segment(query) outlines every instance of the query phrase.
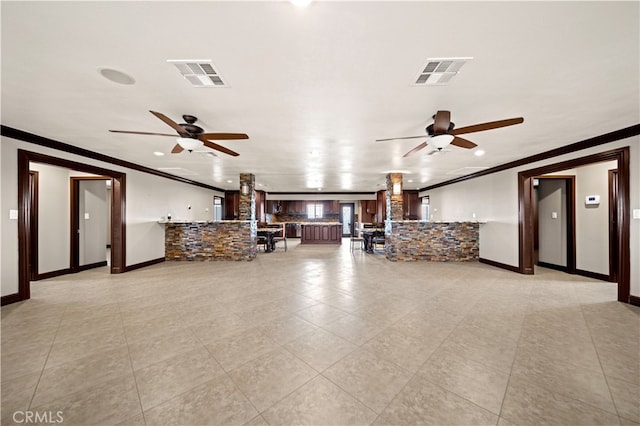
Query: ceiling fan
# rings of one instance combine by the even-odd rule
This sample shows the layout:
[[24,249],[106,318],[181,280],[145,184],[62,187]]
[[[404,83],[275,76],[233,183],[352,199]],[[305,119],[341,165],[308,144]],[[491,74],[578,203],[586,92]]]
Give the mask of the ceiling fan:
[[[522,123],[525,120],[521,117],[482,123],[455,129],[455,124],[450,121],[450,111],[438,111],[433,117],[434,123],[428,126],[426,130],[429,139],[406,153],[403,157],[407,157],[417,152],[430,145],[435,149],[428,154],[440,151],[449,144],[464,148],[471,149],[476,147],[476,144],[466,139],[460,137],[457,135],[484,131],[509,126]],[[376,142],[404,139],[423,138],[426,136],[416,136],[381,139],[377,139]]]
[[[197,120],[196,116],[188,115],[182,116],[185,123],[178,124],[163,114],[155,111],[149,111],[154,115],[175,130],[179,136],[177,143],[171,151],[171,153],[179,153],[186,149],[190,152],[202,145],[207,147],[227,154],[233,156],[238,156],[238,153],[211,141],[212,140],[231,140],[248,139],[248,135],[241,133],[205,133],[202,128],[194,124]],[[170,136],[175,138],[176,134],[114,130],[109,130],[110,132],[147,135]]]

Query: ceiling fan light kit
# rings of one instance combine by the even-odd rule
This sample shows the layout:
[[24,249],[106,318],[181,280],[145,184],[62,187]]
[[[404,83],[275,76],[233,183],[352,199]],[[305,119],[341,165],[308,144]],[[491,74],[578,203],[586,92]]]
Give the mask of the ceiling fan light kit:
[[[149,111],[155,116],[176,131],[180,137],[177,139],[177,143],[171,151],[171,153],[176,154],[180,153],[185,149],[191,152],[202,145],[208,148],[222,152],[232,156],[238,156],[238,153],[211,141],[214,140],[233,140],[248,139],[248,135],[243,133],[204,133],[203,129],[195,124],[197,117],[190,115],[182,115],[184,123],[179,124],[160,112]],[[109,130],[110,132],[121,133],[175,137],[175,134],[169,134],[148,132],[113,130]]]
[[450,144],[461,148],[472,149],[476,147],[476,144],[468,140],[458,136],[458,135],[490,130],[522,123],[525,120],[521,117],[482,123],[455,129],[455,125],[450,119],[450,111],[440,110],[433,117],[434,123],[429,125],[426,129],[427,135],[413,136],[382,139],[377,139],[376,142],[404,139],[412,139],[429,137],[426,142],[423,142],[405,154],[404,157],[412,155],[429,145],[433,147],[434,151],[440,151]]
[[456,138],[452,135],[446,134],[440,135],[435,135],[428,139],[428,144],[435,149],[441,150],[447,146]]
[[177,138],[176,141],[182,148],[190,152],[201,147],[202,146],[202,142],[201,141],[197,139],[187,138]]

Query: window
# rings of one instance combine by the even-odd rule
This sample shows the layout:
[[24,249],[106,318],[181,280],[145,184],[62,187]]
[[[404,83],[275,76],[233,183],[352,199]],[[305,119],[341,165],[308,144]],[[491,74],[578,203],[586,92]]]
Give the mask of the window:
[[323,216],[323,204],[313,204],[309,203],[308,205],[307,203],[307,217],[310,219],[318,218],[322,218]]

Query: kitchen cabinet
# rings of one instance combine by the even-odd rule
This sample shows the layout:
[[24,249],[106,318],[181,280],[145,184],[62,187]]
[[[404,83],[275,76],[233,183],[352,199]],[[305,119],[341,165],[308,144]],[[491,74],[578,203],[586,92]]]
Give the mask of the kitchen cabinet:
[[299,237],[299,235],[297,235],[297,228],[299,225],[295,223],[286,223],[285,229],[285,233],[287,238],[292,238]]
[[239,201],[240,195],[239,191],[226,191],[224,201],[224,220],[237,220],[239,213]]
[[375,220],[376,223],[383,223],[386,219],[387,215],[386,202],[386,190],[381,190],[377,192],[377,208]]
[[324,214],[340,214],[340,205],[339,201],[335,200],[324,201]]
[[418,220],[420,216],[421,210],[421,201],[419,198],[417,190],[404,190],[403,193],[403,218],[409,220]]
[[265,210],[266,208],[266,195],[265,191],[256,190],[255,193],[255,219],[259,222],[266,222]]
[[301,236],[301,244],[341,244],[342,238],[342,225],[340,224],[328,223],[330,224],[317,223],[319,224],[301,224],[302,229]]
[[268,200],[266,203],[266,213],[271,214],[278,214],[282,213],[282,206],[280,201],[276,200]]
[[286,213],[289,214],[306,214],[306,201],[287,201],[286,204]]

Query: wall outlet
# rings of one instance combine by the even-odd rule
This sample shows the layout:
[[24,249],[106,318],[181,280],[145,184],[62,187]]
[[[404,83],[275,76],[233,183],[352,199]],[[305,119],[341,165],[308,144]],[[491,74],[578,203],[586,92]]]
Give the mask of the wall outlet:
[[85,220],[89,220],[90,218],[90,214],[86,212],[84,214],[84,218]]

